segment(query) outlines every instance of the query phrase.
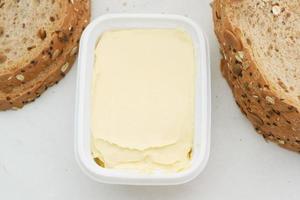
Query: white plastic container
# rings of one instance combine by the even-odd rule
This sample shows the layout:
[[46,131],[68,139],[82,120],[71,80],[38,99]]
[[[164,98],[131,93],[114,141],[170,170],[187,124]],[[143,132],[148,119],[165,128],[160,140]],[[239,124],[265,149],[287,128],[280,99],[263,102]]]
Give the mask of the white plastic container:
[[[82,36],[80,44],[78,66],[75,117],[75,152],[77,161],[84,172],[90,177],[96,181],[113,184],[140,185],[172,185],[181,184],[189,181],[196,177],[204,168],[208,160],[210,147],[210,131],[211,109],[210,65],[208,44],[203,31],[192,20],[185,17],[174,15],[146,14],[114,14],[102,16],[94,20],[85,30]],[[195,50],[197,67],[195,119],[196,119],[193,153],[191,167],[182,172],[176,173],[169,173],[155,172],[151,174],[145,174],[138,172],[118,171],[120,170],[102,168],[95,163],[91,155],[91,146],[90,111],[92,75],[94,60],[94,51],[97,43],[101,35],[104,31],[116,29],[127,29],[129,28],[179,28],[185,30],[193,39]]]

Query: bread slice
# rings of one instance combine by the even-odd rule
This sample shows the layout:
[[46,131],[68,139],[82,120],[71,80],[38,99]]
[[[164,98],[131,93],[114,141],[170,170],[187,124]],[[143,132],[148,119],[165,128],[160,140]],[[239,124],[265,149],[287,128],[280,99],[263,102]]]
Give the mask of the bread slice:
[[63,49],[63,51],[60,56],[56,59],[48,66],[43,70],[33,79],[28,81],[20,86],[14,87],[12,89],[9,93],[5,92],[0,92],[0,110],[15,109],[23,107],[27,103],[34,101],[44,91],[49,87],[58,82],[68,72],[72,65],[75,59],[77,52],[79,43],[79,39],[83,30],[87,24],[89,20],[90,16],[90,0],[81,0],[80,2],[82,6],[78,8],[77,12],[76,23],[72,28],[72,34],[70,34],[68,42]]
[[221,69],[224,76],[227,80],[232,89],[237,104],[245,115],[250,119],[258,133],[263,135],[265,139],[275,142],[281,146],[300,153],[300,116],[299,112],[300,108],[300,0],[214,0],[213,5],[213,15],[215,26],[215,31],[218,38],[223,56],[221,63]]
[[70,41],[70,37],[72,34],[73,28],[78,22],[78,11],[85,6],[86,1],[78,0],[49,0],[45,1],[37,0],[0,0],[0,86],[0,90],[6,92],[11,91],[14,87],[25,83],[33,79],[46,67],[61,56],[65,47]]

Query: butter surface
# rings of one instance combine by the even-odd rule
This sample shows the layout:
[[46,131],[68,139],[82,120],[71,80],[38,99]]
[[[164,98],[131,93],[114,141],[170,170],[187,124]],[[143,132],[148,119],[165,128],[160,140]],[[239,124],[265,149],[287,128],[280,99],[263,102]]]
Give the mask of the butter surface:
[[105,32],[100,39],[95,50],[95,59],[92,88],[92,153],[94,157],[102,161],[106,168],[125,169],[135,169],[148,172],[155,170],[178,171],[184,170],[189,166],[194,134],[195,78],[195,60],[193,42],[189,35],[183,31],[176,29],[131,29]]

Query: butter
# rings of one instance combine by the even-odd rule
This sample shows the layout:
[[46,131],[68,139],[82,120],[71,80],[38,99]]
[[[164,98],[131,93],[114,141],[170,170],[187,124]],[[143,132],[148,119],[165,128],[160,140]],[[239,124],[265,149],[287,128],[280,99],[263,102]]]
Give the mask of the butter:
[[129,29],[127,30],[118,30],[105,32],[100,39],[95,50],[95,60],[92,87],[92,124],[91,128],[92,134],[92,154],[97,161],[106,168],[117,169],[129,169],[150,172],[157,170],[172,172],[178,172],[184,170],[190,166],[192,147],[193,147],[195,115],[195,59],[193,42],[190,36],[185,32],[178,29]]

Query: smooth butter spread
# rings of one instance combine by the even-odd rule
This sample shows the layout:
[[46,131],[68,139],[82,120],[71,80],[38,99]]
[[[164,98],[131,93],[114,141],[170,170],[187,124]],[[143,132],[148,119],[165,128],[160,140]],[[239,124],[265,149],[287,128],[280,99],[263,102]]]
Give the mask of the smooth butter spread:
[[181,171],[189,167],[193,143],[194,132],[195,62],[194,49],[192,40],[186,32],[176,29],[131,29],[127,30],[118,30],[105,32],[100,39],[95,51],[95,60],[93,77],[92,96],[92,153],[95,159],[105,168],[124,169],[134,169],[145,172],[151,172],[155,170],[172,171]]

